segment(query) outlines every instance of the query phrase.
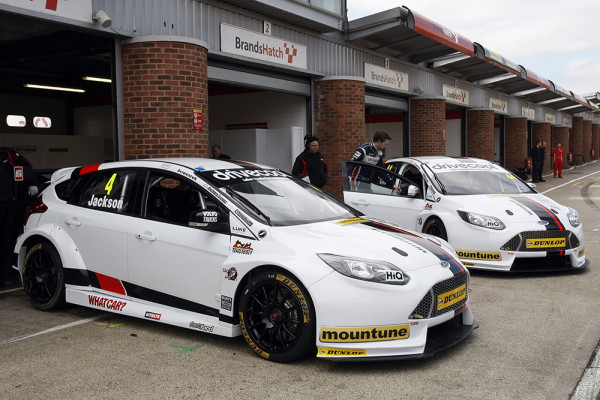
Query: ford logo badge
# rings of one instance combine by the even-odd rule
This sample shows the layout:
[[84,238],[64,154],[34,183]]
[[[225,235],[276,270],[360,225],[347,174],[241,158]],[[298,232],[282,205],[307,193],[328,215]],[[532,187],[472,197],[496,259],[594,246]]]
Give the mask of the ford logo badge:
[[450,267],[450,263],[447,261],[440,261],[440,263],[441,267],[445,268],[449,268]]
[[538,224],[543,225],[548,225],[549,223],[549,222],[544,220],[540,220],[539,222],[538,220]]

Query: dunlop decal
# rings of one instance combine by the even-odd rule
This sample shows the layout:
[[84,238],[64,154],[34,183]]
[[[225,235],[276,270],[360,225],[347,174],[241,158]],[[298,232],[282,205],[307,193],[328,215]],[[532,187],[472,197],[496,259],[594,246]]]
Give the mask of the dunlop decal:
[[438,304],[437,309],[440,310],[444,309],[466,298],[467,291],[466,284],[464,284],[457,288],[439,295],[438,296]]
[[318,347],[318,355],[324,357],[344,357],[363,356],[367,355],[366,349],[346,349],[326,348]]

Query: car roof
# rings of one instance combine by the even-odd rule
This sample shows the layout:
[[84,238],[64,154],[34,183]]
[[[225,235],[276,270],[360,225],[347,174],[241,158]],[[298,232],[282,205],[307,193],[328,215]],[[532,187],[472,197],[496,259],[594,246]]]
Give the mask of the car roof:
[[488,165],[493,163],[487,160],[477,158],[467,157],[461,157],[439,156],[417,156],[415,157],[411,157],[395,158],[387,160],[386,163],[402,161],[416,161],[421,164],[444,164],[467,163],[471,163],[484,164]]
[[128,160],[102,163],[98,165],[98,169],[119,168],[135,166],[140,167],[156,167],[158,163],[182,166],[201,171],[206,171],[228,169],[275,169],[275,168],[256,163],[237,160],[227,160],[204,158],[178,158],[175,157],[171,158],[158,158],[150,159]]

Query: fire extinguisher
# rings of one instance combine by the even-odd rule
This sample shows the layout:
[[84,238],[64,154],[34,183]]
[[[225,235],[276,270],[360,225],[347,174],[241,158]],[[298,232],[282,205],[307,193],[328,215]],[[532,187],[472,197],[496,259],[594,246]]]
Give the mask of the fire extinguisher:
[[532,163],[531,158],[526,158],[525,161],[525,169],[527,170],[531,170],[532,168]]
[[568,152],[567,156],[567,160],[569,164],[572,164],[573,160],[573,157],[572,152]]
[[592,148],[590,151],[591,156],[592,158],[595,157],[595,150]]

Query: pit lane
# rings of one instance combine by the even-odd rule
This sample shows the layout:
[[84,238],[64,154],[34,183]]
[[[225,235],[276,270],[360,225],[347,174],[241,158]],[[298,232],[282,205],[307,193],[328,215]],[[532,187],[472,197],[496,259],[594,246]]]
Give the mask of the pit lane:
[[579,210],[586,235],[586,255],[592,262],[586,271],[510,275],[487,272],[472,272],[471,305],[480,327],[462,343],[429,359],[381,362],[335,363],[310,357],[294,364],[275,364],[257,357],[241,338],[226,338],[70,305],[59,312],[41,313],[30,306],[21,288],[0,291],[0,394],[7,399],[39,399],[52,397],[105,399],[124,398],[296,399],[305,398],[346,399],[350,398],[475,399],[569,399],[596,398],[598,391],[598,363],[596,353],[600,336],[600,297],[597,292],[600,282],[600,225],[597,206],[600,202],[600,161],[565,171],[566,180],[546,177],[547,183],[538,183],[538,191]]

